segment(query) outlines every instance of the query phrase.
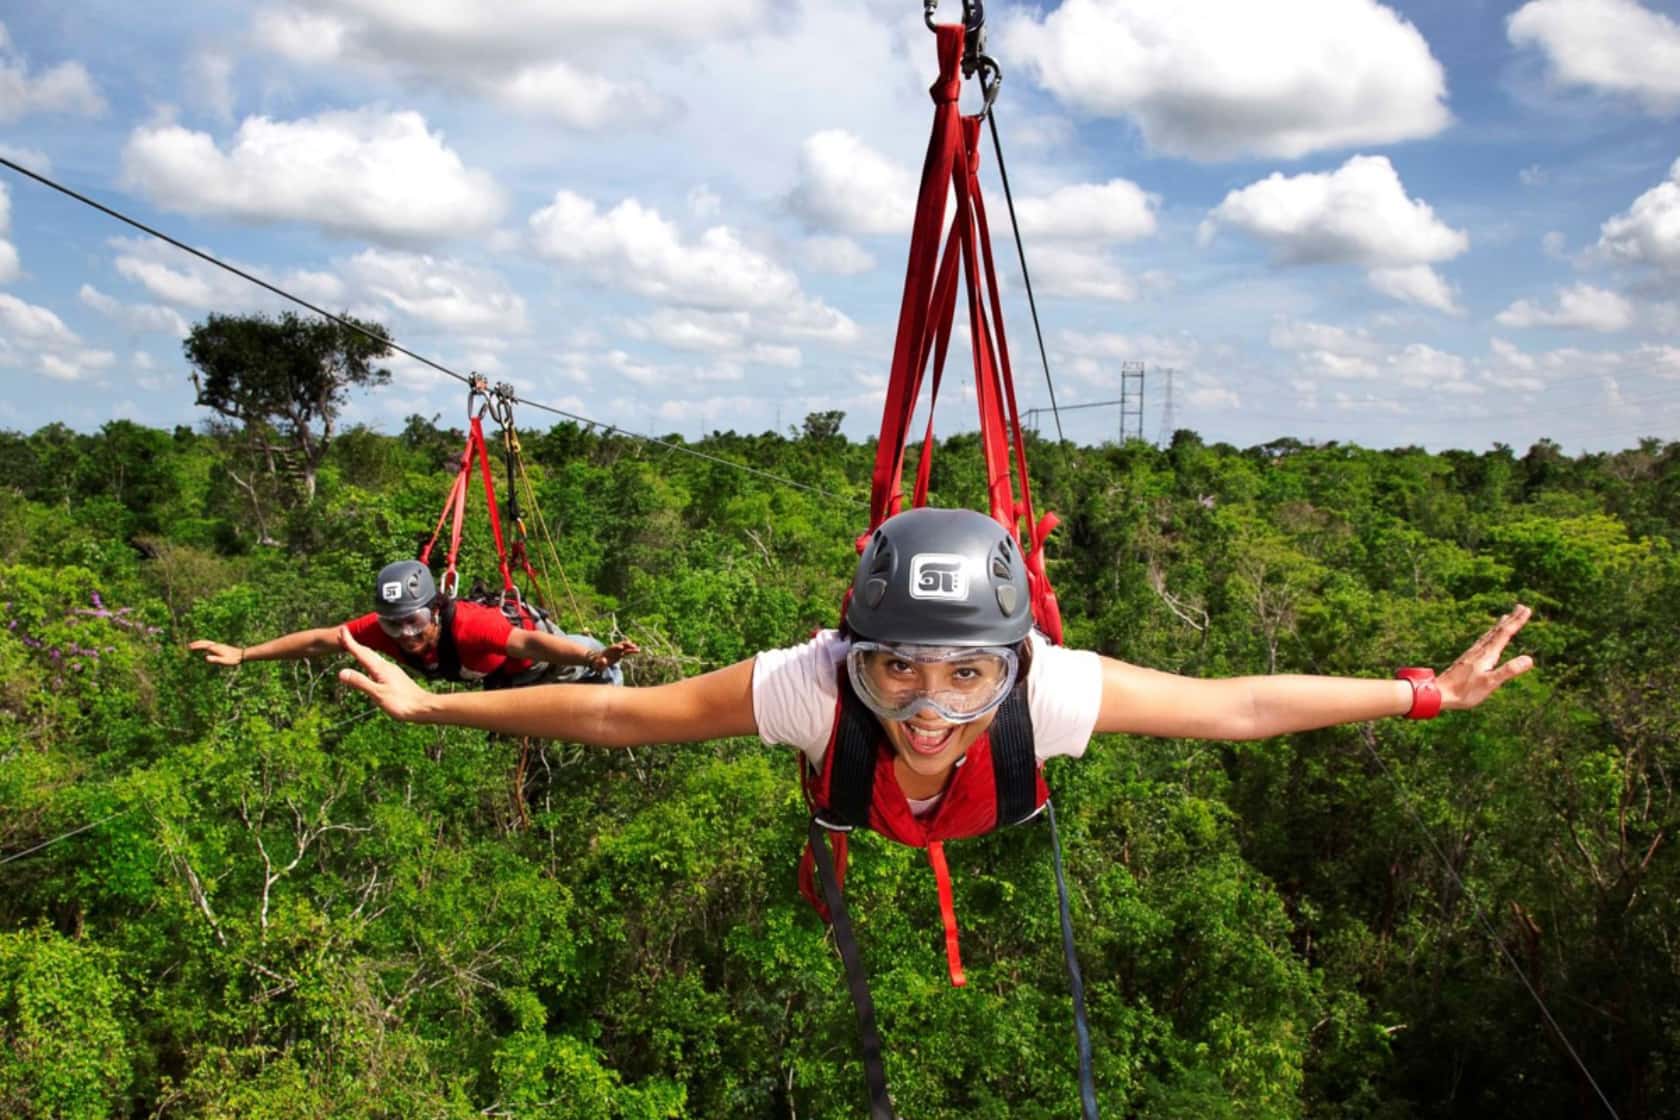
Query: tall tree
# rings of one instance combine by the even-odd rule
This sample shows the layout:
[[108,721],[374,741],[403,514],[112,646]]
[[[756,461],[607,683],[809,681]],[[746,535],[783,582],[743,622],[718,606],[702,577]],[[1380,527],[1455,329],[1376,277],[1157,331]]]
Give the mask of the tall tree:
[[[359,330],[335,322],[301,317],[288,311],[276,318],[261,314],[234,316],[212,314],[204,323],[196,325],[183,344],[185,355],[195,368],[192,378],[199,404],[238,424],[260,470],[274,480],[284,472],[298,479],[306,503],[314,499],[317,470],[332,439],[337,418],[351,387],[375,387],[389,383],[390,371],[373,363],[391,353],[386,328],[376,323],[349,319]],[[234,479],[250,495],[260,523],[260,504],[254,479]]]

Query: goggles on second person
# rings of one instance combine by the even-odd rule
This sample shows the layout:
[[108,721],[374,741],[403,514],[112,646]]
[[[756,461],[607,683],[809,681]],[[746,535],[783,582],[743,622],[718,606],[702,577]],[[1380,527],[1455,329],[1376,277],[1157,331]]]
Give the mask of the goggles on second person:
[[393,639],[412,639],[420,637],[431,627],[436,620],[435,614],[429,606],[416,612],[394,619],[381,616],[376,621],[383,632]]
[[1015,649],[1001,646],[970,647],[883,643],[854,640],[847,654],[848,676],[860,699],[882,720],[905,721],[920,710],[930,710],[950,723],[970,723],[1001,705],[1016,682],[1019,662]]

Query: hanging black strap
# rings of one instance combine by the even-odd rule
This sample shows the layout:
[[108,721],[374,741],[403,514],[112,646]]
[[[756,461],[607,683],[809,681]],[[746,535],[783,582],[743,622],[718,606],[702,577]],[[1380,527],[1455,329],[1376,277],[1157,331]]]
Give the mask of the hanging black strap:
[[1091,1041],[1085,1006],[1083,981],[1077,958],[1073,935],[1072,920],[1053,805],[1048,799],[1043,809],[1049,824],[1052,846],[1053,864],[1057,886],[1064,955],[1074,1010],[1082,1111],[1083,1120],[1098,1120],[1098,1110],[1094,1086]]
[[460,680],[462,666],[453,626],[455,620],[457,601],[449,598],[445,603],[440,614],[440,621],[436,665],[433,671],[439,680]]
[[882,1058],[882,1046],[876,1026],[873,1002],[858,946],[852,932],[842,892],[838,883],[825,829],[814,817],[809,826],[808,838],[818,871],[837,944],[842,957],[853,1002],[858,1015],[862,1052],[870,1103],[869,1120],[897,1120],[887,1086]]
[[873,799],[874,771],[877,760],[876,744],[882,733],[874,716],[856,695],[843,675],[840,681],[841,699],[838,722],[832,746],[834,757],[830,773],[827,807],[820,814],[828,824],[867,829],[869,822],[869,808]]
[[1020,823],[1038,814],[1037,791],[1038,764],[1035,755],[1034,740],[1026,694],[1026,683],[1018,683],[998,710],[988,731],[995,787],[998,828]]

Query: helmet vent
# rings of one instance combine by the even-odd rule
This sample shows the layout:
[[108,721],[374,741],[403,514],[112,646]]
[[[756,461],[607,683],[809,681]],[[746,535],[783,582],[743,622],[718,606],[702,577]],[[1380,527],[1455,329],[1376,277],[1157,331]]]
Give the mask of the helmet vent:
[[998,603],[1003,613],[1006,617],[1014,614],[1019,602],[1018,589],[1010,583],[997,588],[996,593]]
[[999,579],[1008,580],[1011,575],[1011,570],[1009,564],[1001,557],[994,557],[991,568],[992,574],[995,578]]
[[886,579],[872,576],[865,584],[863,590],[863,597],[871,608],[878,607],[882,601],[888,589],[888,583]]

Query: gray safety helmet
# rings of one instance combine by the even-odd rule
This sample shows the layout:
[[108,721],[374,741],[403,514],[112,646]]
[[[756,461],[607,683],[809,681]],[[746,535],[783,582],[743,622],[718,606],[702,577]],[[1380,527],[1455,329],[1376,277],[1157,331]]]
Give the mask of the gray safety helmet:
[[424,564],[414,560],[403,560],[390,563],[380,570],[375,585],[375,610],[380,617],[388,619],[403,618],[429,606],[437,596],[436,586],[430,571]]
[[1033,623],[1025,562],[1014,536],[994,519],[974,511],[921,507],[890,517],[872,534],[860,558],[844,620],[855,637],[877,641],[959,646],[1014,645],[1029,636]]

